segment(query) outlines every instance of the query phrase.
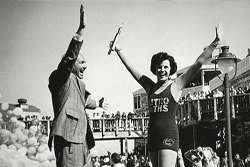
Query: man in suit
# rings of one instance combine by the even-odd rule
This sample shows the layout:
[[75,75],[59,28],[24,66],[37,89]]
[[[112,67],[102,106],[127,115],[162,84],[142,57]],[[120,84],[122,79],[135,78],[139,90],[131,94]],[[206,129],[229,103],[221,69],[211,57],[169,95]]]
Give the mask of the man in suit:
[[54,118],[50,134],[49,145],[51,148],[52,138],[54,139],[54,148],[56,159],[57,167],[75,167],[92,166],[89,151],[94,145],[94,140],[93,135],[87,120],[86,109],[94,109],[97,107],[101,107],[107,110],[107,103],[103,98],[97,102],[90,98],[90,93],[86,91],[84,82],[81,79],[83,78],[83,74],[86,68],[86,62],[83,55],[79,54],[83,41],[83,34],[86,24],[86,18],[84,15],[84,10],[83,5],[81,5],[80,12],[80,24],[78,29],[71,41],[65,55],[63,57],[56,70],[52,72],[49,78],[49,89],[51,93],[54,112]]

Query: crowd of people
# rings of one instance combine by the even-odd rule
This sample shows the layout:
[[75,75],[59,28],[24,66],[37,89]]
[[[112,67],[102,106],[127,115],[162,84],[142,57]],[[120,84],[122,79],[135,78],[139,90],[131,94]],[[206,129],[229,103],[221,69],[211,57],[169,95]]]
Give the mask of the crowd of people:
[[[239,153],[236,153],[233,160],[233,167],[250,167],[250,147],[248,150],[248,155],[244,158],[246,159],[243,159],[241,158]],[[228,167],[227,151],[224,152],[224,156],[221,160],[221,167]]]
[[[186,101],[202,99],[206,99],[219,97],[223,97],[223,91],[218,88],[214,89],[216,90],[208,91],[201,91],[190,93],[192,92],[187,92],[189,93],[181,97],[179,101],[181,104],[184,103]],[[236,87],[231,86],[229,90],[231,96],[236,95],[240,95],[250,93],[250,89],[249,85],[244,85],[246,86],[240,87],[234,88]]]
[[[181,159],[182,159],[184,156],[188,161],[192,163],[192,167],[229,167],[228,164],[227,151],[225,151],[225,153],[223,157],[219,157],[216,152],[211,149],[213,148],[207,147],[197,147],[199,148],[189,150],[183,154],[183,156],[182,158],[182,154],[178,154],[178,158]],[[250,167],[250,147],[248,150],[248,154],[245,159],[242,159],[241,160],[239,152],[238,154],[237,152],[232,160],[232,166],[235,167]],[[185,166],[183,162],[181,163],[178,164],[182,164],[178,166],[183,167]]]
[[[187,166],[198,167],[228,167],[227,155],[227,151],[225,151],[225,153],[223,157],[219,157],[215,151],[210,147],[197,147],[199,148],[187,150],[184,154],[179,148],[178,153],[176,161],[176,167],[183,167]],[[93,167],[153,167],[151,162],[148,156],[134,152],[127,155],[125,153],[119,154],[115,152],[112,155],[108,150],[107,155],[96,156],[92,156]],[[248,154],[245,159],[241,159],[239,153],[236,153],[233,159],[233,167],[250,167],[250,149],[249,147]]]
[[153,167],[151,162],[148,156],[143,155],[139,155],[136,153],[131,153],[127,155],[124,154],[126,153],[119,154],[115,152],[111,154],[108,150],[108,152],[107,155],[95,156],[92,157],[92,159],[93,167]]
[[147,117],[149,116],[148,113],[134,113],[130,112],[126,114],[126,112],[122,112],[122,115],[120,111],[118,111],[115,113],[106,113],[104,110],[102,114],[101,114],[97,112],[94,112],[92,117],[89,118],[94,119],[110,119],[108,118],[120,120],[121,119],[129,119],[127,120],[134,118],[143,117]]

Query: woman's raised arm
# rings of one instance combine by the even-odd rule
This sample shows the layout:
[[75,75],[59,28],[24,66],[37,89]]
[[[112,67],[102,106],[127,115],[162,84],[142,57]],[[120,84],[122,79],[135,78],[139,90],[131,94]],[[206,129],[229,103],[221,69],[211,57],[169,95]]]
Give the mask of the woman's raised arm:
[[220,22],[216,27],[215,29],[216,31],[216,36],[214,40],[206,49],[196,60],[193,65],[189,66],[191,67],[179,77],[176,80],[176,85],[179,90],[181,90],[185,87],[187,83],[191,81],[191,80],[196,74],[207,59],[210,58],[214,50],[220,41],[222,37],[224,31],[222,22],[221,24]]

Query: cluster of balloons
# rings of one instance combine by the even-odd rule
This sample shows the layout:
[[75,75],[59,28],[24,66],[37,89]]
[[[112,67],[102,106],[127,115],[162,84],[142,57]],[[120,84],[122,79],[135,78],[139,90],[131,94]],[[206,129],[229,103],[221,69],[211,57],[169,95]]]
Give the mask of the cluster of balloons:
[[13,110],[9,110],[9,104],[5,102],[4,101],[1,105],[1,111],[3,112],[0,112],[0,122],[7,122],[13,117],[20,117],[18,116],[22,115],[23,111],[23,109],[19,107],[14,108]]
[[31,126],[27,129],[24,122],[17,120],[18,116],[20,116],[23,112],[22,108],[18,107],[14,108],[13,110],[9,110],[9,106],[8,103],[1,103],[0,122],[0,166],[11,166],[9,167],[18,166],[30,166],[34,167],[39,166],[55,167],[55,157],[53,153],[49,149],[47,142],[47,136],[45,136],[39,131],[38,127],[40,120],[36,119],[31,122]]

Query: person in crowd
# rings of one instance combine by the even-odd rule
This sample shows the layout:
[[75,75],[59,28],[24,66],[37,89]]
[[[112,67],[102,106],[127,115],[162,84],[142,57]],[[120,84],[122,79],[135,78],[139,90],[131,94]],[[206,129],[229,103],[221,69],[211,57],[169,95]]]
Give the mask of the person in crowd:
[[202,162],[204,157],[203,154],[202,149],[203,148],[199,147],[196,149],[192,149],[184,153],[184,157],[192,163],[192,167],[203,167],[203,166]]
[[121,127],[125,129],[124,130],[126,129],[126,117],[127,117],[125,112],[123,112],[121,116]]
[[121,156],[121,161],[126,167],[127,165],[127,157],[125,153],[122,153]]
[[185,96],[182,96],[179,100],[179,104],[182,105],[186,102],[186,100]]
[[199,91],[198,94],[198,98],[201,99],[205,99],[206,98],[205,95],[204,91]]
[[148,165],[146,159],[144,155],[141,155],[140,158],[140,165],[138,166],[143,167],[147,167]]
[[133,118],[134,116],[135,115],[131,112],[129,112],[127,116],[128,121],[129,120]]
[[100,167],[111,167],[111,165],[110,156],[108,155],[104,155],[103,158],[103,162],[102,162]]
[[110,114],[106,114],[106,118],[110,118]]
[[234,167],[245,167],[244,161],[241,159],[240,160],[240,156],[237,152],[235,156],[235,160],[233,164]]
[[111,161],[112,167],[125,167],[125,166],[121,161],[121,157],[118,153],[114,152],[115,153],[112,153],[111,157]]
[[[194,96],[190,93],[192,92],[188,92],[188,94],[186,96],[186,100],[189,101],[194,100]],[[196,91],[195,93],[197,93]]]
[[184,163],[183,154],[182,156],[182,151],[179,147],[178,151],[176,165],[176,167],[185,167]]
[[195,100],[198,100],[199,98],[198,92],[194,91],[196,92],[193,92],[193,98],[191,99]]
[[129,154],[127,159],[127,163],[126,167],[134,167],[133,162],[133,158],[132,154]]
[[216,153],[216,151],[215,153],[211,147],[202,147],[203,157],[204,157],[203,160],[203,166],[206,167],[219,167],[220,165],[220,160]]
[[113,112],[111,115],[111,118],[115,118],[115,114]]
[[106,118],[106,114],[104,110],[101,116],[102,119],[105,119]]
[[[176,112],[178,108],[179,103],[178,102],[181,95],[182,91],[185,87],[197,73],[205,61],[210,58],[214,50],[218,44],[221,39],[223,32],[223,27],[220,22],[216,28],[216,36],[213,41],[187,70],[173,81],[170,77],[172,75],[176,72],[177,68],[177,64],[172,56],[165,52],[160,52],[154,55],[151,60],[151,65],[150,69],[153,74],[158,78],[156,83],[148,77],[139,72],[126,58],[121,48],[116,44],[115,51],[127,69],[138,83],[142,86],[148,95],[150,118],[148,133],[148,149],[150,158],[154,167],[163,166],[174,167],[176,163],[177,154],[179,147],[179,134],[175,119]],[[112,49],[113,44],[111,41],[110,48]]]
[[237,94],[239,95],[244,94],[244,89],[243,91],[242,87],[238,87],[237,90]]
[[249,85],[245,85],[243,90],[245,94],[250,93]]
[[152,162],[149,157],[146,157],[147,161],[147,163],[148,167],[153,167]]
[[89,113],[86,113],[86,117],[88,121],[90,118]]
[[222,157],[222,164],[221,162],[222,166],[223,167],[228,167],[227,153],[227,151],[224,152],[224,157]]
[[97,107],[107,108],[107,104],[104,98],[103,98],[98,102],[90,98],[90,93],[85,89],[85,85],[81,79],[83,79],[83,75],[86,68],[86,62],[84,58],[80,53],[80,51],[83,41],[83,34],[86,24],[86,19],[83,5],[80,6],[80,24],[76,33],[72,39],[66,52],[58,66],[57,69],[52,72],[49,78],[49,84],[48,86],[52,96],[52,101],[54,112],[54,118],[50,134],[48,146],[51,148],[52,144],[52,140],[54,140],[54,148],[57,167],[75,167],[92,166],[89,149],[93,148],[95,144],[92,132],[87,120],[86,109],[94,109]]
[[248,154],[245,159],[245,167],[250,167],[250,147],[248,150]]
[[99,113],[97,111],[96,115],[96,119],[101,119],[101,117]]
[[121,117],[120,111],[117,111],[116,115],[115,113],[115,118],[118,122],[118,127],[120,127],[121,123],[120,125]]
[[93,167],[100,167],[100,160],[99,156],[95,156],[94,159]]
[[95,167],[94,162],[95,164],[95,157],[91,157],[92,165],[92,167]]
[[125,112],[123,112],[121,116],[122,119],[126,119],[126,117],[127,117]]
[[116,115],[115,113],[115,118],[118,120],[122,119],[121,118],[121,116],[120,111],[117,111]]
[[101,165],[105,162],[103,162],[104,160],[104,156],[102,154],[99,159],[100,165]]
[[223,92],[221,91],[217,88],[212,92],[214,92],[213,97],[215,98],[219,97],[223,97]]
[[139,167],[140,165],[140,159],[138,159],[138,155],[134,153],[133,156],[133,166],[135,167]]
[[93,115],[93,119],[96,119],[96,113],[94,111]]
[[215,167],[220,167],[221,161],[220,162],[220,157],[218,156],[216,152],[214,152],[213,155],[212,160],[213,158],[213,163]]
[[211,98],[213,98],[213,92],[208,90],[206,93],[205,97],[208,99]]
[[235,86],[231,86],[229,89],[231,97],[232,96],[237,95],[237,90],[233,87]]
[[249,57],[250,55],[250,48],[248,48],[247,52],[248,52],[246,57]]

